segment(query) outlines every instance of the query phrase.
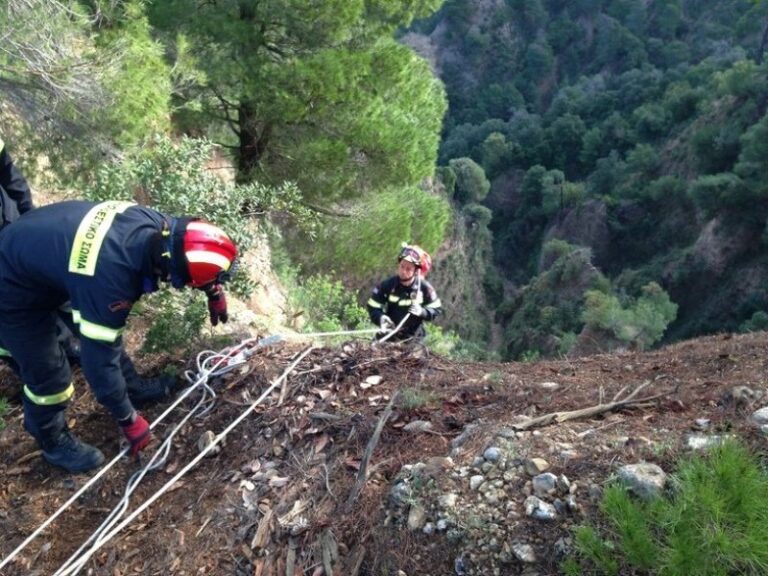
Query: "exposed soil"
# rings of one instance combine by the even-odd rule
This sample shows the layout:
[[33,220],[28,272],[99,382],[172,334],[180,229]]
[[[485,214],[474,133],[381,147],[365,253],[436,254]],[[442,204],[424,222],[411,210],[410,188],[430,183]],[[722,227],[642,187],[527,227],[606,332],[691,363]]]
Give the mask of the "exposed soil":
[[[748,419],[751,412],[760,407],[768,376],[767,333],[707,337],[647,353],[625,353],[559,361],[498,364],[459,363],[394,345],[373,350],[368,343],[354,342],[341,348],[313,350],[280,387],[230,434],[219,453],[208,456],[126,528],[95,553],[82,573],[121,575],[133,574],[314,575],[388,575],[513,574],[557,574],[559,560],[552,547],[574,527],[595,514],[597,500],[588,496],[588,487],[603,485],[617,465],[647,460],[670,470],[697,418],[711,420],[706,434],[736,433],[762,451],[763,439]],[[579,511],[561,521],[548,523],[518,515],[508,522],[506,537],[531,544],[540,561],[528,567],[516,559],[487,570],[468,546],[469,540],[409,529],[392,508],[389,493],[404,464],[426,463],[431,489],[437,494],[463,486],[460,498],[473,499],[467,480],[451,473],[469,466],[501,437],[515,444],[515,458],[543,457],[549,461],[555,474],[564,474],[578,486]],[[23,429],[20,405],[12,403],[0,439],[0,563],[91,476],[71,475],[47,465]],[[249,373],[232,373],[213,382],[219,395],[215,408],[204,417],[191,420],[176,437],[166,469],[148,475],[134,495],[130,511],[153,494],[199,453],[198,439],[207,429],[219,434],[252,403],[303,349],[299,344],[263,347],[249,360]],[[53,574],[97,527],[119,500],[136,463],[125,458],[108,471],[95,485],[1,571],[7,575]],[[99,447],[111,460],[120,450],[118,430],[107,414],[93,400],[78,371],[75,382],[79,393],[68,412],[70,424],[80,438]],[[589,407],[646,383],[639,397],[663,395],[653,401],[588,419],[578,419],[515,434],[510,427],[522,418]],[[365,450],[389,401],[400,390],[366,470],[368,478],[358,499],[348,503]],[[0,396],[16,394],[20,384],[5,367],[0,374]],[[155,429],[160,437],[185,415],[187,403]],[[520,478],[510,497],[519,506],[526,497],[526,478]],[[162,413],[166,405],[144,410],[150,420]],[[410,432],[407,425],[419,420],[432,424]],[[379,384],[364,384],[369,376],[382,376]],[[460,445],[452,443],[471,424]]]

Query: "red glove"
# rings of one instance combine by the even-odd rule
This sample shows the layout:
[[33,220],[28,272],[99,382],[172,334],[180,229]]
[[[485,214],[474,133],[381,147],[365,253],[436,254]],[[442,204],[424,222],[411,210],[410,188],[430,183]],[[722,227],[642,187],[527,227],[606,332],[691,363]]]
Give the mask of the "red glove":
[[228,320],[228,315],[226,297],[222,285],[218,284],[215,284],[205,291],[208,298],[208,307],[211,324],[215,327],[219,321],[226,323]]
[[135,456],[148,445],[151,439],[151,432],[148,423],[145,418],[135,411],[129,418],[124,421],[120,421],[120,425],[125,436],[129,442],[131,447],[131,455]]

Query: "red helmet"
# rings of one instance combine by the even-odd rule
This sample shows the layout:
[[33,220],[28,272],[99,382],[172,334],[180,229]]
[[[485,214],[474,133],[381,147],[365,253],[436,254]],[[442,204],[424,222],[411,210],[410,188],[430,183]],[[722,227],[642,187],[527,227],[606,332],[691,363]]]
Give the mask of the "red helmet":
[[420,247],[416,245],[409,245],[404,243],[398,257],[398,262],[405,260],[414,264],[419,270],[422,275],[425,277],[431,268],[432,263],[430,255]]
[[201,220],[192,220],[181,218],[176,221],[172,236],[172,251],[175,271],[179,277],[174,285],[178,283],[198,288],[202,288],[214,283],[220,283],[226,281],[232,273],[237,253],[236,246],[223,230],[212,224]]

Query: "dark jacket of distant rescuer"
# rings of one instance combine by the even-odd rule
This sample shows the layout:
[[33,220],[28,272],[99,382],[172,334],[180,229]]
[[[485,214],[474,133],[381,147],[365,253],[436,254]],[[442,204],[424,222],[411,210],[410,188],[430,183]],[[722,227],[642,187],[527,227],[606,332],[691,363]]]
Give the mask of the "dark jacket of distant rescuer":
[[441,302],[432,285],[424,279],[417,280],[419,286],[417,292],[414,285],[408,286],[401,284],[399,276],[395,275],[383,281],[374,288],[371,296],[367,303],[367,308],[371,321],[378,325],[383,314],[388,315],[397,327],[407,314],[411,305],[415,303],[421,304],[426,314],[425,319],[411,315],[399,331],[391,337],[391,340],[402,340],[410,338],[423,339],[425,332],[423,325],[424,320],[432,321],[442,313]]

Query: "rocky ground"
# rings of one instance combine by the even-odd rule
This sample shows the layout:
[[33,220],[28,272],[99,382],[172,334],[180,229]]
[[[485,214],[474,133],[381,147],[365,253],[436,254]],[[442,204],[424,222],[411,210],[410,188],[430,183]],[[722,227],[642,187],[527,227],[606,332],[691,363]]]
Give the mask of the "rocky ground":
[[[389,346],[376,349],[362,342],[312,350],[257,408],[248,408],[307,346],[285,343],[259,348],[244,368],[213,381],[218,397],[214,408],[202,417],[191,419],[174,438],[166,467],[147,475],[132,497],[129,512],[151,497],[202,451],[208,439],[247,412],[247,416],[193,468],[94,554],[82,573],[118,575],[138,574],[313,575],[557,575],[560,562],[571,550],[571,528],[594,518],[602,488],[614,477],[623,476],[639,490],[654,489],[679,455],[729,434],[738,435],[762,452],[764,439],[751,414],[764,406],[768,375],[767,333],[707,337],[647,353],[630,353],[534,363],[484,364],[458,363],[417,350]],[[91,477],[67,474],[46,465],[22,428],[21,407],[13,404],[0,437],[0,563]],[[116,506],[137,463],[123,458],[2,570],[3,575],[53,574]],[[94,402],[78,375],[78,396],[67,414],[78,436],[97,445],[112,459],[119,451],[119,436],[108,416]],[[187,413],[192,403],[186,401],[155,429],[160,439]],[[0,394],[12,395],[19,384],[5,368],[0,374]],[[646,480],[634,476],[639,463],[655,464]],[[167,405],[144,410],[149,419],[157,418]],[[546,414],[592,409],[548,419]],[[625,398],[630,403],[607,406]]]

